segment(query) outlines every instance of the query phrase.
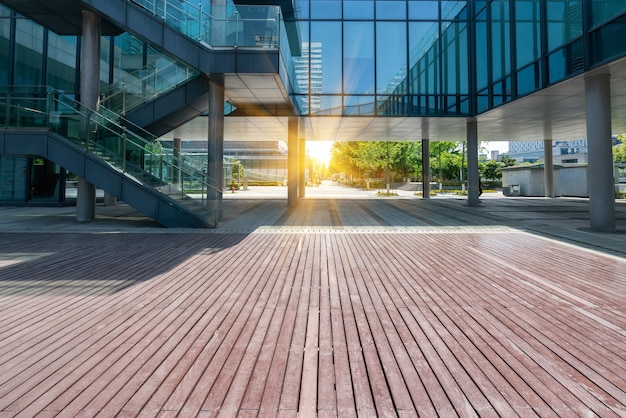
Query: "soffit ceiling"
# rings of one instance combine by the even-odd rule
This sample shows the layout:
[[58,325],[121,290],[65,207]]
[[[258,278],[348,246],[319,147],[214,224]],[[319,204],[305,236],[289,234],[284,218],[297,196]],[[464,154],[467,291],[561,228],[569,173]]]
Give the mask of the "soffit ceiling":
[[[519,141],[551,139],[556,140],[586,139],[585,85],[584,74],[487,112],[477,117],[479,141]],[[433,140],[465,140],[466,118],[434,117],[354,117],[320,116],[299,118],[302,122],[301,131],[307,141],[330,141],[373,140],[414,141],[426,138]],[[225,120],[225,141],[287,140],[287,130],[288,116],[227,116]],[[236,97],[240,101],[253,105],[275,97],[277,104],[285,95],[275,78],[267,84],[268,77],[251,77],[226,84],[226,96]],[[613,134],[626,133],[626,58],[596,71],[611,73],[612,113]],[[200,117],[165,136],[164,140],[178,137],[190,140],[206,140],[208,129],[206,117]]]

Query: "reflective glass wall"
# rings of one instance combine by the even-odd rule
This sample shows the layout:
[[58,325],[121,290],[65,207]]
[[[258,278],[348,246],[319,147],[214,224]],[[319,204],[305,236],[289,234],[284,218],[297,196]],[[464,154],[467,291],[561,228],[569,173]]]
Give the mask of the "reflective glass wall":
[[431,115],[466,115],[470,113],[470,72],[467,1],[410,0],[295,0],[303,46],[301,57],[294,58],[297,76],[295,100],[303,114],[318,115],[410,116]]
[[438,116],[462,116],[480,113],[556,83],[626,54],[626,44],[623,40],[626,27],[626,0],[357,0],[295,0],[303,46],[303,56],[294,58],[298,67],[295,100],[303,114],[321,115]]
[[621,0],[485,0],[471,3],[475,31],[476,111],[479,113],[582,73],[604,63],[626,55],[626,44],[623,40],[626,32],[626,2]]

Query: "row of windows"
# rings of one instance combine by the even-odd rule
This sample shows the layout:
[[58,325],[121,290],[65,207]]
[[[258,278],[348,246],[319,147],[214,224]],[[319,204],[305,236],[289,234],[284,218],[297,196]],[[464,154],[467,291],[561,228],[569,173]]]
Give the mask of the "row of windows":
[[[455,21],[356,21],[302,20],[298,22],[302,43],[313,47],[311,54],[294,58],[298,72],[292,81],[297,105],[305,114],[388,115],[463,115],[484,111],[583,71],[588,67],[626,54],[623,31],[626,26],[626,2],[605,0],[499,0],[476,2],[475,42],[470,42],[465,1],[401,0],[405,10],[422,6],[426,17],[428,9],[455,10]],[[28,85],[47,84],[69,92],[77,91],[78,42],[76,37],[57,35],[26,19],[17,18],[12,26],[8,7],[0,6],[0,85],[15,84]],[[106,85],[159,57],[158,53],[127,34],[102,39],[101,81]],[[588,39],[583,36],[583,8],[585,4],[594,6],[594,21],[604,22],[602,26],[591,26]],[[393,1],[362,1],[364,7],[372,6],[376,10]],[[345,10],[362,2],[332,0]],[[295,2],[311,12],[318,7],[307,1]],[[473,90],[477,92],[474,105],[468,98]],[[475,66],[470,57],[475,54]]]
[[303,19],[322,20],[332,19],[343,20],[447,20],[460,18],[458,11],[466,6],[467,0],[342,0],[295,0],[295,8],[298,17]]

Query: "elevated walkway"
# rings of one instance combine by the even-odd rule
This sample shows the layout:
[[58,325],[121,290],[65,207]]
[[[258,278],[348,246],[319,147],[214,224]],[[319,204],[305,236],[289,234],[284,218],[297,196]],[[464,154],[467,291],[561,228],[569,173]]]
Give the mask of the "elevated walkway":
[[[52,7],[48,1],[40,0],[25,2],[18,0],[0,0],[4,4],[56,33],[63,35],[80,35],[82,31],[82,10],[87,9],[101,16],[103,24],[103,34],[128,32],[159,50],[163,51],[202,73],[224,83],[226,99],[239,109],[249,109],[252,114],[283,115],[292,113],[293,109],[289,94],[289,69],[291,53],[290,43],[287,38],[287,33],[278,12],[274,20],[266,19],[273,29],[269,30],[264,26],[258,27],[257,22],[264,20],[252,15],[247,22],[244,17],[235,24],[235,32],[227,33],[226,28],[233,25],[227,18],[219,19],[205,13],[201,9],[188,14],[182,6],[192,8],[191,3],[164,1],[162,7],[158,8],[155,3],[146,1],[112,0],[61,0]],[[254,85],[250,85],[251,79],[244,80],[240,76],[245,74],[254,75]],[[275,93],[270,95],[263,92],[270,91]]]

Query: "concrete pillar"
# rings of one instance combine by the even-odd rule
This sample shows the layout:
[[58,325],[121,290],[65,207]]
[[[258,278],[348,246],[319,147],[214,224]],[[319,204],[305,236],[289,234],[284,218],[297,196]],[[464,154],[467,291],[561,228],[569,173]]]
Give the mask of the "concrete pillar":
[[553,163],[552,142],[551,138],[544,141],[544,193],[545,197],[553,198],[555,196],[554,189],[554,174]]
[[299,172],[298,174],[299,157],[298,118],[294,116],[290,116],[288,119],[288,196],[288,207],[295,207],[297,204],[298,196]]
[[422,163],[422,167],[423,199],[430,199],[430,160],[429,139],[422,139],[421,143]]
[[224,85],[212,79],[209,79],[209,99],[208,128],[208,163],[207,174],[210,179],[209,183],[215,186],[217,190],[210,189],[207,197],[209,202],[216,201],[218,216],[218,220],[222,218],[223,213],[222,198],[222,191],[224,187],[223,159],[224,149]]
[[588,176],[590,219],[591,229],[600,232],[615,232],[616,228],[615,215],[614,167],[612,152],[611,105],[610,80],[610,74],[600,74],[586,77],[585,82],[586,106],[586,118],[588,145]]
[[467,162],[468,172],[467,176],[468,186],[468,197],[467,202],[468,206],[474,207],[479,205],[479,184],[480,180],[478,166],[478,136],[477,121],[474,119],[468,119],[466,126],[467,132]]
[[[81,60],[80,65],[80,101],[86,108],[97,110],[99,98],[100,60],[100,47],[101,25],[99,16],[87,10],[82,10],[82,17]],[[79,177],[77,185],[76,221],[81,222],[89,222],[95,219],[96,189],[94,185]],[[89,134],[87,125],[84,130],[85,135]]]
[[[306,179],[305,175],[306,161],[306,142],[304,137],[299,136],[298,143],[298,161],[299,159],[298,167],[298,198],[304,198],[306,194]],[[303,125],[302,123],[299,123],[299,127]]]

